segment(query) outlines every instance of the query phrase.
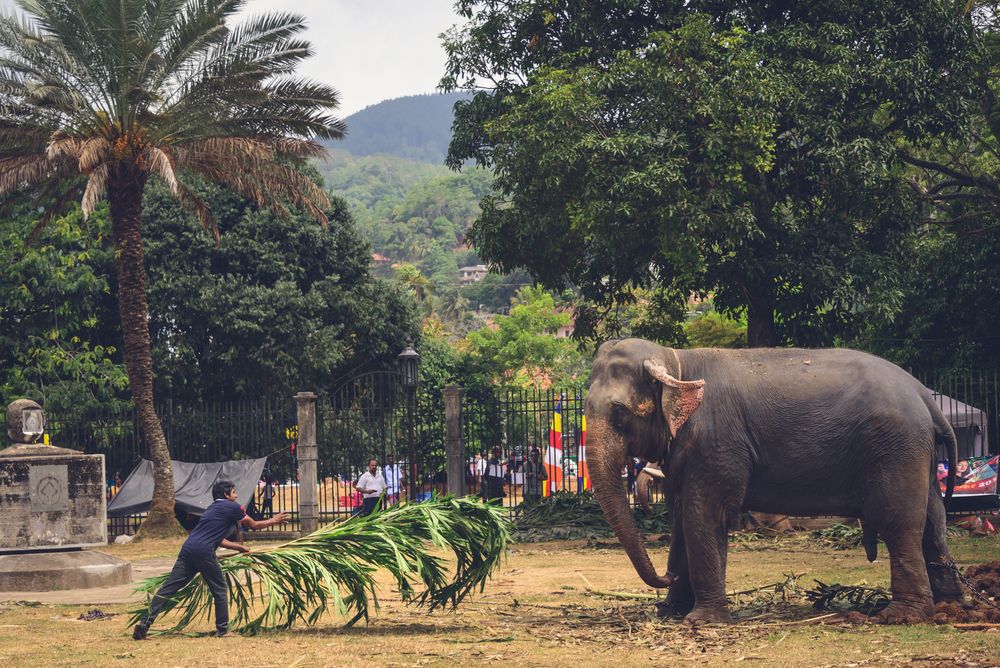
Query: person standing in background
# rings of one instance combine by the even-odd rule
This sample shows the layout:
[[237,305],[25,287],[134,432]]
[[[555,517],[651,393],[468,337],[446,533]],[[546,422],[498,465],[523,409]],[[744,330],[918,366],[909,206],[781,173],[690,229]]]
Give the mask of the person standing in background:
[[395,463],[394,455],[390,454],[387,457],[387,463],[384,467],[383,473],[386,486],[386,497],[385,502],[387,506],[395,505],[399,500],[400,493],[404,479],[403,468],[401,464]]
[[362,505],[355,514],[363,517],[371,514],[375,509],[381,496],[386,490],[386,482],[383,473],[380,469],[377,460],[373,459],[369,461],[368,470],[360,476],[355,487],[362,495]]

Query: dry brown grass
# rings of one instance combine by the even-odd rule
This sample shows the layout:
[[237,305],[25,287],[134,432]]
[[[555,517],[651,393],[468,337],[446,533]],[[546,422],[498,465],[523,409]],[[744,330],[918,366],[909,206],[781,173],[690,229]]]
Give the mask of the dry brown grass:
[[[368,625],[345,630],[332,615],[316,626],[254,637],[154,636],[144,643],[132,642],[125,625],[127,605],[101,606],[102,611],[117,615],[102,621],[80,622],[77,617],[95,606],[55,605],[32,607],[4,604],[0,609],[0,666],[56,665],[226,666],[398,666],[495,664],[518,666],[612,665],[617,666],[682,665],[722,665],[736,662],[777,666],[943,665],[1000,665],[1000,632],[963,632],[944,626],[891,627],[822,625],[804,622],[820,614],[798,601],[752,609],[745,603],[736,611],[742,620],[732,627],[689,628],[680,623],[659,621],[651,613],[651,604],[641,600],[619,600],[593,594],[589,589],[628,594],[648,594],[619,548],[594,549],[578,542],[514,545],[505,564],[483,593],[453,613],[429,613],[403,605],[397,593],[383,587],[381,613]],[[848,584],[889,585],[886,560],[868,565],[861,550],[841,551],[816,549],[801,540],[733,547],[729,558],[729,590],[746,589],[778,581],[787,573],[804,574],[799,582],[809,586],[814,578]],[[966,539],[953,542],[957,559],[967,562],[1000,551],[997,539]],[[127,558],[146,558],[176,551],[176,546],[146,544],[109,549]],[[653,546],[655,562],[664,561],[666,549]],[[195,627],[203,633],[211,629],[207,620]]]

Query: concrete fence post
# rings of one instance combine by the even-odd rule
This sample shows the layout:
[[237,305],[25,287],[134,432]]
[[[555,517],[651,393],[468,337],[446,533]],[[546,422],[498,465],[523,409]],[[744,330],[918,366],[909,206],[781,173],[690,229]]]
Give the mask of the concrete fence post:
[[298,462],[299,494],[299,510],[300,530],[303,535],[316,531],[319,527],[317,457],[316,394],[309,392],[300,392],[294,396],[297,408],[298,442],[296,450]]
[[465,456],[462,440],[462,423],[461,398],[465,388],[457,386],[449,386],[443,389],[446,433],[445,442],[447,469],[447,490],[450,495],[463,496],[467,493],[466,486],[466,470],[468,466]]

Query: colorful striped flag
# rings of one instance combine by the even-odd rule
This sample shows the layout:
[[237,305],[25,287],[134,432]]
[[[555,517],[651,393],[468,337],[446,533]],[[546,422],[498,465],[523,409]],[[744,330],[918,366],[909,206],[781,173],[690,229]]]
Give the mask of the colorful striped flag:
[[562,423],[561,414],[562,402],[561,397],[556,405],[549,433],[549,443],[545,453],[544,463],[548,479],[543,485],[543,495],[547,496],[562,488],[563,471],[562,466]]
[[587,464],[586,455],[586,415],[581,416],[581,427],[579,445],[578,468],[578,492],[582,492],[591,488],[591,486]]

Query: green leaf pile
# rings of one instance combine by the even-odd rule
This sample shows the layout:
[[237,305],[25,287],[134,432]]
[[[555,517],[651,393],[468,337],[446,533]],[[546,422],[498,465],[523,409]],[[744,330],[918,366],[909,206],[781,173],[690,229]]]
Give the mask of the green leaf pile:
[[[477,588],[480,592],[503,555],[510,537],[510,526],[503,509],[472,498],[436,497],[427,502],[398,505],[384,511],[330,525],[280,546],[225,558],[220,563],[229,588],[232,631],[252,635],[265,630],[289,628],[298,621],[312,626],[329,608],[348,619],[347,626],[368,618],[372,609],[378,610],[375,575],[379,569],[389,570],[405,600],[428,608],[455,607]],[[177,611],[180,617],[170,631],[181,631],[199,618],[209,618],[214,605],[210,591],[200,574],[180,591],[167,609]],[[167,578],[166,574],[146,580],[137,590],[147,593],[147,606],[133,611],[130,625],[137,623],[157,590]],[[446,559],[433,554],[434,547],[449,549],[455,557],[454,571]]]

